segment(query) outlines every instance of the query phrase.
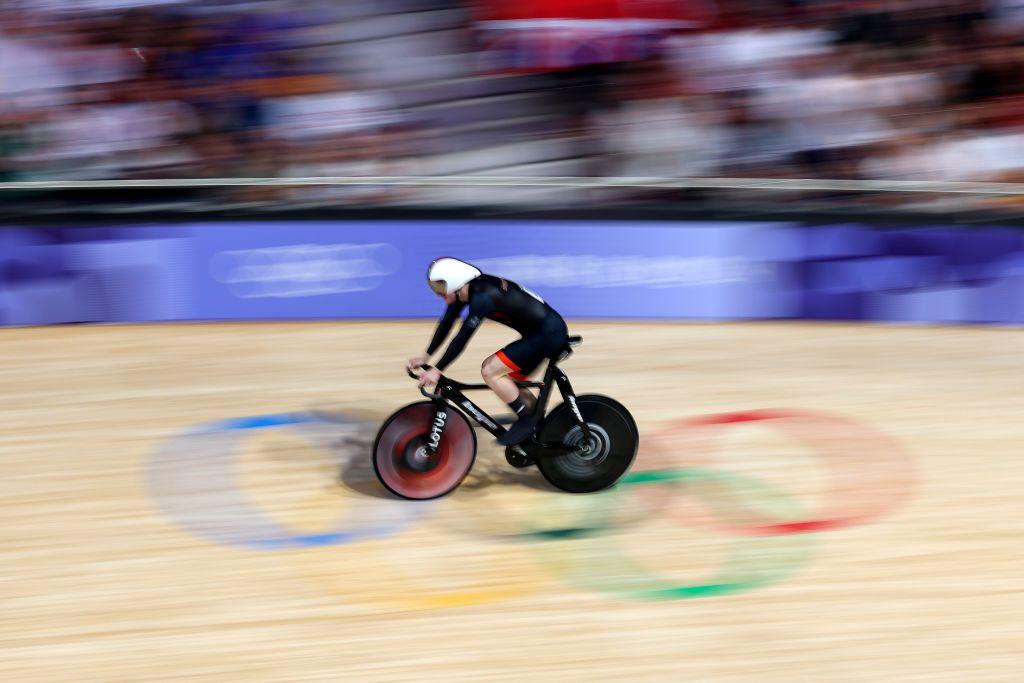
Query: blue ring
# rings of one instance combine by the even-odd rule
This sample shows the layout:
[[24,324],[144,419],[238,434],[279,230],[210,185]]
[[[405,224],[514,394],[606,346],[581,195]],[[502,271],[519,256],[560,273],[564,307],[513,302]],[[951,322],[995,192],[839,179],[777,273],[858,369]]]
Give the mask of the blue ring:
[[[337,424],[338,420],[325,421],[306,413],[283,413],[229,419],[208,423],[179,433],[166,440],[152,452],[146,468],[147,487],[164,516],[192,534],[220,544],[266,550],[282,550],[344,544],[368,538],[393,535],[424,514],[422,506],[381,499],[370,503],[386,509],[378,512],[368,511],[365,525],[317,533],[297,533],[272,519],[249,501],[237,481],[236,463],[239,443],[248,430],[315,424]],[[341,421],[361,425],[358,420],[345,418]]]

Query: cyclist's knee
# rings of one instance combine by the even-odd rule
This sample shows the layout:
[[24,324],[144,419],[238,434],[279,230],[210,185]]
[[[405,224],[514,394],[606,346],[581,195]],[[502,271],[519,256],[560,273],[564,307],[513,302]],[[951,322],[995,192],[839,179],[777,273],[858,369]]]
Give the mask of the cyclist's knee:
[[498,378],[507,374],[509,369],[493,354],[484,360],[481,366],[481,375],[486,380]]

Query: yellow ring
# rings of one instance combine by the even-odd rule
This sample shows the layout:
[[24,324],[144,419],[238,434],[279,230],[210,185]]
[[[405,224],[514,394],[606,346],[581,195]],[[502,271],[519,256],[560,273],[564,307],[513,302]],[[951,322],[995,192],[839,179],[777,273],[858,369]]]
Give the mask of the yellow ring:
[[[481,547],[479,542],[453,535],[430,521],[399,535],[368,540],[356,544],[332,545],[288,551],[280,554],[291,556],[304,576],[330,594],[357,602],[411,609],[438,609],[482,604],[506,600],[535,592],[552,582],[551,577],[518,545],[499,543]],[[477,558],[488,566],[478,571],[486,580],[486,584],[478,587],[440,590],[423,577],[440,571],[433,562],[418,562],[413,541],[426,539],[435,547],[449,539],[466,548],[466,552],[453,552],[443,564],[465,573],[467,564]],[[394,561],[382,556],[382,551],[389,548],[410,558],[406,568],[397,567]],[[313,510],[315,505],[307,505],[302,509]]]

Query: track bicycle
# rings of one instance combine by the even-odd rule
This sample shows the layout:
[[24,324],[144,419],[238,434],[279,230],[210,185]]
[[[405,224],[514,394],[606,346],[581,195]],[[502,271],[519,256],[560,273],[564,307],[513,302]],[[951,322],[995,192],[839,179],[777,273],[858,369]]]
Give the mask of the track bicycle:
[[[517,387],[540,389],[534,411],[540,416],[534,434],[523,443],[505,448],[505,456],[510,465],[521,469],[536,465],[543,477],[556,488],[573,493],[587,493],[604,489],[614,484],[631,466],[638,450],[638,431],[634,418],[622,404],[607,396],[596,394],[576,395],[567,376],[558,364],[572,354],[572,348],[582,342],[582,336],[569,336],[566,345],[549,358],[543,381],[516,381]],[[423,500],[444,496],[459,486],[472,469],[477,454],[477,438],[469,418],[496,438],[505,433],[504,419],[491,417],[463,392],[490,389],[486,384],[468,384],[443,376],[432,392],[419,388],[427,400],[412,403],[399,409],[384,422],[375,439],[372,456],[375,473],[385,488],[403,498]],[[558,386],[563,402],[550,411],[546,410],[554,386]],[[419,379],[413,372],[407,371],[410,377]]]

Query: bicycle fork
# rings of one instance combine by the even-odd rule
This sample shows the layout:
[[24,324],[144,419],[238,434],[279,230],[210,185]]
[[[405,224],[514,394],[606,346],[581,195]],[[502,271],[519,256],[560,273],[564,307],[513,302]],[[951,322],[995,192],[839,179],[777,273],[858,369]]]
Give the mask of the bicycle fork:
[[430,428],[424,448],[429,455],[435,455],[438,449],[443,431],[447,422],[450,408],[445,400],[436,398],[434,414],[430,424]]

